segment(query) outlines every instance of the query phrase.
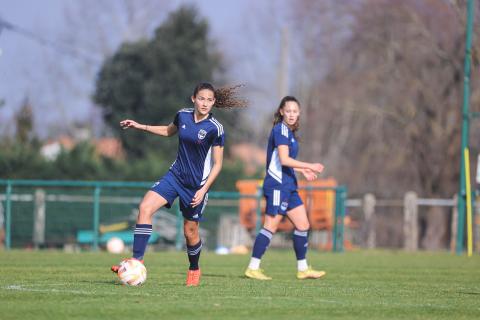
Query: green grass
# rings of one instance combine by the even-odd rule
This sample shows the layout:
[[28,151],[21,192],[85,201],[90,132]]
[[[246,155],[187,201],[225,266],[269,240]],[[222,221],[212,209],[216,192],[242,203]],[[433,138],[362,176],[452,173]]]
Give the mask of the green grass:
[[365,251],[338,254],[309,252],[309,261],[313,266],[327,271],[326,277],[320,280],[295,280],[296,265],[293,251],[279,251],[269,250],[261,266],[275,279],[266,283],[243,278],[242,275],[250,256],[218,256],[209,252],[202,252],[201,264],[203,272],[201,287],[184,287],[187,261],[185,253],[171,252],[149,253],[146,258],[149,278],[143,287],[126,287],[119,284],[109,270],[110,265],[120,260],[119,256],[102,253],[90,253],[70,254],[58,252],[32,252],[22,251],[0,252],[0,319],[162,319],[480,319],[480,259],[478,255],[471,258],[454,256],[446,253],[425,253],[409,254],[401,252]]

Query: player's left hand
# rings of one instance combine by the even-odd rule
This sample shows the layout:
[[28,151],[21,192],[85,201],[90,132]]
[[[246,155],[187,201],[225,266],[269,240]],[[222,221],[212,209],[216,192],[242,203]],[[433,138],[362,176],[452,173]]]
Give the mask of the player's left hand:
[[308,181],[312,181],[316,179],[317,178],[317,174],[313,171],[309,169],[304,169],[303,168],[302,173],[307,180]]
[[207,191],[208,190],[204,190],[204,188],[200,188],[195,194],[192,200],[191,204],[192,208],[196,207],[197,206],[202,202]]

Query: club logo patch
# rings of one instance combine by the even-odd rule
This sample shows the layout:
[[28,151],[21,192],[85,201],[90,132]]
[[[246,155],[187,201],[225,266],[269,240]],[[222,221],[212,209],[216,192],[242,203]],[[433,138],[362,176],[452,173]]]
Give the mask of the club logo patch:
[[198,139],[203,140],[205,137],[207,133],[205,130],[201,129],[200,131],[199,129],[198,135]]
[[281,205],[281,210],[283,211],[287,209],[288,205],[288,203],[286,202],[282,202]]

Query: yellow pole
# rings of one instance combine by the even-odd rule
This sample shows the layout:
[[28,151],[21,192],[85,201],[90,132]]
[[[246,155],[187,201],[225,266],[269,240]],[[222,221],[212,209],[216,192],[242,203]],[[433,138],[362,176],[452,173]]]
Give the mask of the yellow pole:
[[473,248],[472,241],[472,210],[471,191],[470,178],[469,153],[469,149],[465,147],[464,152],[465,165],[466,183],[466,191],[467,223],[467,252],[469,257],[473,256],[472,255],[472,246]]

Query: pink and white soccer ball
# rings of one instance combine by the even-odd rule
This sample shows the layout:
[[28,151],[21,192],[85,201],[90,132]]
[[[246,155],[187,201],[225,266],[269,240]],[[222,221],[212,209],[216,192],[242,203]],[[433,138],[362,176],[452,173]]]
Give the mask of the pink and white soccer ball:
[[139,260],[133,259],[128,259],[121,262],[119,266],[118,272],[118,276],[121,282],[126,285],[133,286],[138,286],[142,284],[146,281],[147,277],[147,271],[144,265]]

